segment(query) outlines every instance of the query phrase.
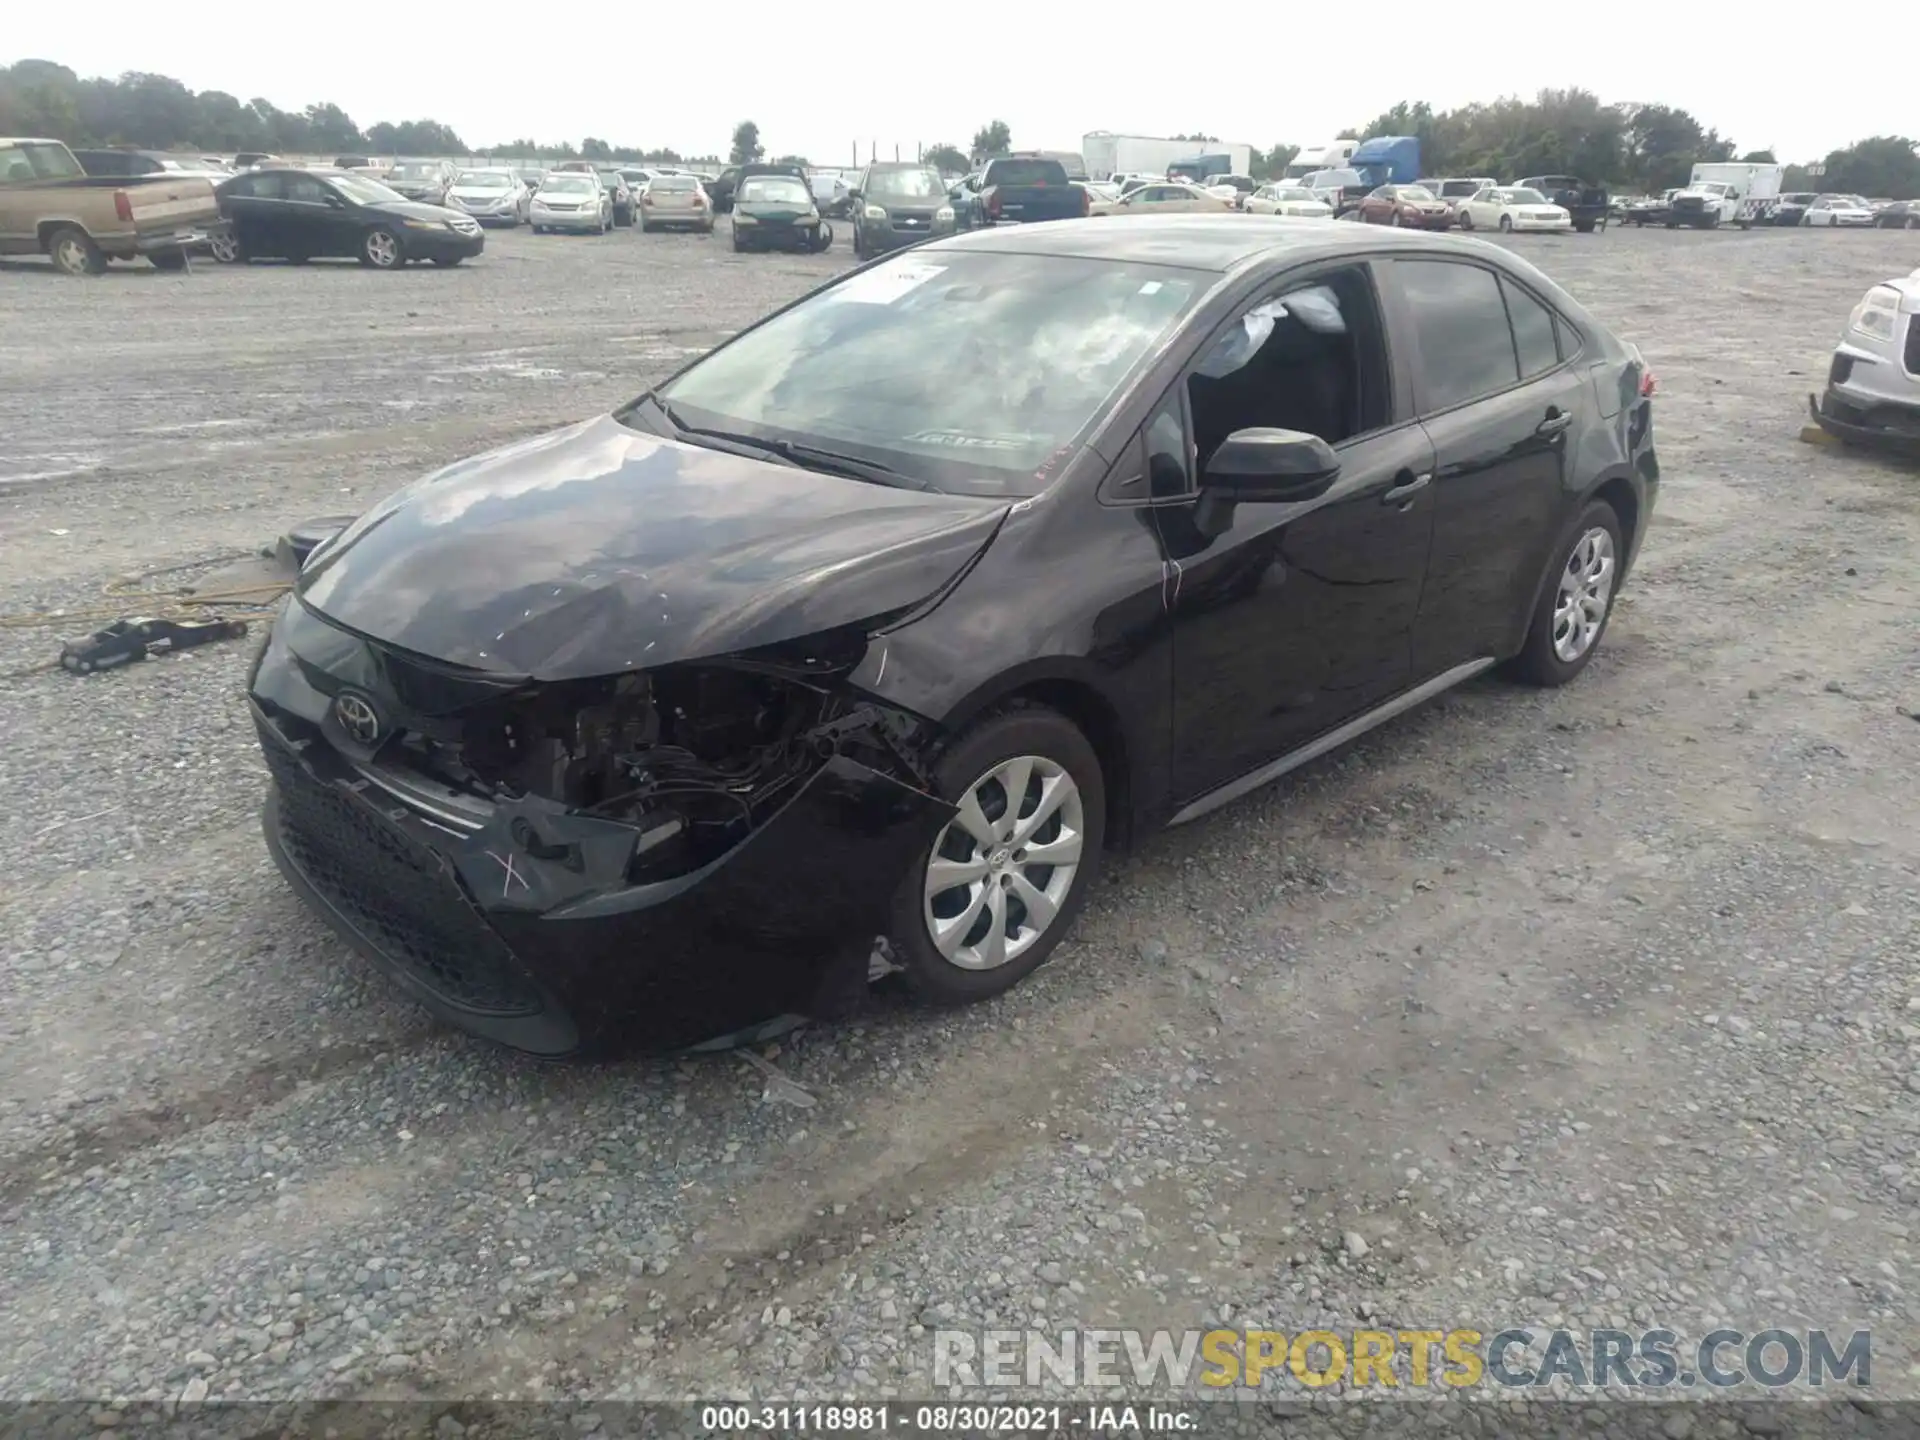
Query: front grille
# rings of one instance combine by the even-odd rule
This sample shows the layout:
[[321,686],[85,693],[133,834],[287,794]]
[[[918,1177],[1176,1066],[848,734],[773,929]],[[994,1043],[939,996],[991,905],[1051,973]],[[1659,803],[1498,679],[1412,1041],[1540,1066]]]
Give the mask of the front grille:
[[1674,200],[1672,208],[1677,212],[1688,211],[1698,211],[1705,208],[1705,200],[1700,197],[1679,197]]
[[543,1005],[500,938],[480,920],[445,860],[340,791],[317,778],[275,736],[263,736],[263,750],[280,797],[279,840],[287,856],[300,873],[365,939],[449,1004],[468,1011],[496,1015],[538,1014]]
[[1920,316],[1910,315],[1906,316],[1907,326],[1903,355],[1903,366],[1909,375],[1920,375]]

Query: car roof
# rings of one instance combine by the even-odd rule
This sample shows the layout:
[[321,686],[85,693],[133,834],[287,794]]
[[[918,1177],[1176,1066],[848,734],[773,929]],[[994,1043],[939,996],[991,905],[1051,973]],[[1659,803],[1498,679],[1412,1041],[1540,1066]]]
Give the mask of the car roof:
[[1095,218],[976,230],[920,245],[915,251],[993,251],[1161,264],[1225,273],[1265,258],[1305,261],[1400,248],[1453,250],[1464,254],[1507,256],[1507,251],[1478,239],[1380,226],[1356,227],[1328,226],[1325,221],[1235,214],[1130,218],[1123,225]]

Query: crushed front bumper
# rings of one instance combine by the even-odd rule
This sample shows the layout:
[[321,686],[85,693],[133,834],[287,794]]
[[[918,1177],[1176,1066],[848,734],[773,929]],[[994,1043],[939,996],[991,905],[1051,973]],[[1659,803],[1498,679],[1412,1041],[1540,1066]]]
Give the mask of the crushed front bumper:
[[950,804],[841,755],[828,759],[764,825],[723,856],[688,874],[637,885],[627,879],[638,831],[622,822],[590,818],[537,799],[495,806],[479,828],[463,831],[375,786],[312,726],[252,702],[272,784],[263,817],[269,851],[293,887],[339,934],[439,1017],[482,1038],[548,1058],[682,1049],[791,1017],[829,1013],[853,986],[864,985],[873,938],[884,931],[889,904],[908,867],[955,811]]
[[1911,405],[1880,399],[1864,404],[1849,398],[1830,384],[1820,397],[1808,396],[1810,414],[1823,431],[1844,443],[1920,461],[1920,405]]

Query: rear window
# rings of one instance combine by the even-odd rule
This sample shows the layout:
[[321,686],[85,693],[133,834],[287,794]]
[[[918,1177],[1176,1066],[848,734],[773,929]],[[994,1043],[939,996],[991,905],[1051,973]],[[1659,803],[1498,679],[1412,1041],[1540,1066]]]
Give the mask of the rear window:
[[648,185],[647,189],[664,192],[691,192],[697,188],[698,182],[694,177],[672,176],[664,176],[653,179]]
[[985,181],[990,185],[1067,185],[1068,179],[1064,167],[1057,161],[1036,158],[996,161],[990,164]]

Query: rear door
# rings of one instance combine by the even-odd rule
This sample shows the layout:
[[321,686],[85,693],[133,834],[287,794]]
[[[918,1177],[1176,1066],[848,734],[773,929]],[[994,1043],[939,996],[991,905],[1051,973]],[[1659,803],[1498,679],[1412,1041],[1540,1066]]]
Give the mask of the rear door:
[[255,256],[276,256],[281,253],[273,203],[279,193],[282,176],[277,173],[257,173],[238,177],[226,186],[222,204],[236,239],[245,253]]
[[1436,454],[1433,546],[1412,643],[1416,679],[1483,657],[1505,658],[1574,498],[1568,444],[1590,418],[1591,390],[1579,365],[1579,334],[1541,298],[1494,268],[1468,259],[1421,258],[1383,262],[1388,304],[1396,308],[1395,334],[1413,336],[1415,401]]

